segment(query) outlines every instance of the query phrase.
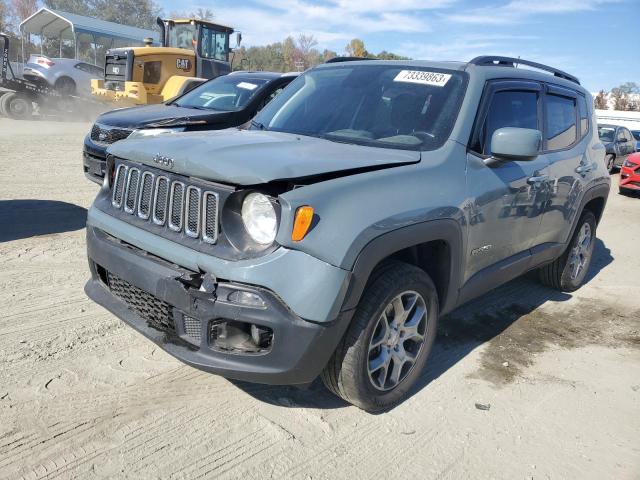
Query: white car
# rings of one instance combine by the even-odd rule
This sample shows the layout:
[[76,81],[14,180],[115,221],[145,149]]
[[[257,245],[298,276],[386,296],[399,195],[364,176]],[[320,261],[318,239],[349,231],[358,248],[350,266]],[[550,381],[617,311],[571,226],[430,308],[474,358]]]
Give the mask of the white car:
[[43,55],[31,55],[23,70],[23,77],[27,80],[37,83],[44,84],[53,88],[64,95],[73,95],[89,97],[91,94],[91,79],[96,78],[100,79],[104,78],[104,68],[74,59],[60,58],[50,58]]

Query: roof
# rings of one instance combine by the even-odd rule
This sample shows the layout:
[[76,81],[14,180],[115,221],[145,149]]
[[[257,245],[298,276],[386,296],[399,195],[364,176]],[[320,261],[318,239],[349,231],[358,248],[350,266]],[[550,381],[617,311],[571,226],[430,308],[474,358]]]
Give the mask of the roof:
[[42,8],[20,23],[20,32],[59,38],[73,39],[75,34],[83,33],[108,38],[114,38],[142,43],[144,38],[150,37],[159,42],[159,33],[154,30],[149,30],[120,24],[47,8]]
[[291,72],[283,73],[279,72],[263,71],[234,71],[229,74],[235,77],[248,78],[271,80],[281,78],[290,77],[294,78],[300,74],[297,72]]

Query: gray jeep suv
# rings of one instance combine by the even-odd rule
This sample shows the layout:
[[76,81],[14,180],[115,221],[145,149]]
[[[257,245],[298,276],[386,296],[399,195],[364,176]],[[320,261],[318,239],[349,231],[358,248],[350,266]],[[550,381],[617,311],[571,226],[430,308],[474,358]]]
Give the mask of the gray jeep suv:
[[[402,400],[422,373],[435,337],[438,318],[456,307],[521,274],[537,269],[544,284],[568,292],[582,285],[592,257],[596,231],[611,187],[589,94],[572,75],[543,65],[502,57],[479,57],[468,63],[441,63],[422,61],[345,61],[322,65],[301,75],[257,116],[250,129],[185,133],[151,139],[122,140],[108,149],[107,179],[88,214],[87,247],[92,276],[85,288],[88,295],[177,358],[197,368],[235,379],[272,384],[308,384],[320,375],[329,389],[344,399],[370,412],[387,408]],[[516,63],[529,65],[529,69],[515,68]]]

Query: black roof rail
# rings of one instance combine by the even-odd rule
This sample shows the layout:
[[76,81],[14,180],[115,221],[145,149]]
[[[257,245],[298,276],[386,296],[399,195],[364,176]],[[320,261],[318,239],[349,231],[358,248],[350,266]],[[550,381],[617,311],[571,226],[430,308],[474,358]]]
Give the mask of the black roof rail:
[[555,76],[575,83],[579,85],[580,83],[579,78],[560,70],[546,65],[522,59],[510,57],[498,56],[478,56],[467,63],[474,65],[481,66],[494,66],[515,67],[519,64],[528,66],[551,73]]
[[353,61],[371,60],[375,59],[359,57],[347,56],[338,56],[330,59],[323,63],[337,63]]

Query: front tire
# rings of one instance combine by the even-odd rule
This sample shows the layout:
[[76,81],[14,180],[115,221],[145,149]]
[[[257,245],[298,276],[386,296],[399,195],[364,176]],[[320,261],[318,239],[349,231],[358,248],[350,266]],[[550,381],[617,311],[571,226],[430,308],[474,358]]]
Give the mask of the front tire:
[[430,352],[435,338],[439,311],[437,292],[432,281],[424,271],[414,266],[399,262],[390,262],[374,274],[361,299],[351,324],[322,374],[323,383],[336,395],[366,411],[378,411],[386,409],[402,401],[419,378]]
[[585,210],[581,216],[573,236],[565,252],[557,260],[539,269],[539,278],[543,284],[564,292],[571,292],[576,290],[583,284],[592,260],[596,234],[596,217],[590,210]]

